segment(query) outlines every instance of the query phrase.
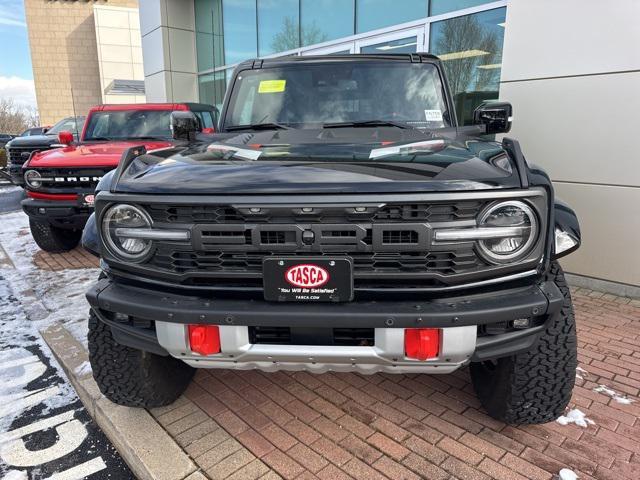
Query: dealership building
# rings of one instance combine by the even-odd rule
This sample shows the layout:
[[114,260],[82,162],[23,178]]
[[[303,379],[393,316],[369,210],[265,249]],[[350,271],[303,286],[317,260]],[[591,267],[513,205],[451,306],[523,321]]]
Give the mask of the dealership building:
[[137,103],[145,101],[143,64],[137,0],[24,0],[37,103],[41,122],[45,125],[50,125],[68,116],[85,114],[91,106],[102,103]]

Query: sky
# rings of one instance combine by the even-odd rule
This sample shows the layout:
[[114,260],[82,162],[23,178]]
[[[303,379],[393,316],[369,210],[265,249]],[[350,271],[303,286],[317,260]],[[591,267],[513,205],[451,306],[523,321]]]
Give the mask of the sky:
[[36,107],[35,93],[28,38],[23,0],[0,0],[0,98],[10,98],[17,104]]

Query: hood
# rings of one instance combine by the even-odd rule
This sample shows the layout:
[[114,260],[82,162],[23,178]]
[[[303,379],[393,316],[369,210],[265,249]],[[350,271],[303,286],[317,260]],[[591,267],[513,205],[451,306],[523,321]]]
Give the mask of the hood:
[[7,147],[23,148],[30,147],[34,148],[39,147],[49,147],[54,144],[58,143],[57,135],[37,135],[33,136],[17,137],[7,143]]
[[145,145],[146,150],[153,150],[165,148],[171,146],[171,142],[167,141],[126,141],[95,143],[88,143],[49,150],[41,153],[34,156],[29,164],[29,167],[44,168],[75,167],[83,167],[106,166],[113,167],[117,166],[123,152],[129,148],[134,146]]
[[140,156],[131,163],[112,190],[118,192],[164,194],[372,193],[392,192],[415,193],[429,191],[484,190],[520,187],[515,167],[501,144],[463,136],[456,136],[455,130],[438,136],[415,130],[402,130],[395,128],[340,128],[328,130],[309,129],[216,135],[212,144],[199,143]]

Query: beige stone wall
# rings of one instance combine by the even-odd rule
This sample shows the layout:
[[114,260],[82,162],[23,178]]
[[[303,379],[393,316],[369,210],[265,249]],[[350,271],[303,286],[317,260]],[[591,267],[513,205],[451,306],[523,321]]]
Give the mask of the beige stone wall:
[[51,124],[66,116],[73,115],[74,109],[78,115],[86,113],[91,106],[101,103],[102,99],[93,10],[94,5],[104,5],[124,7],[138,7],[138,0],[104,0],[90,1],[40,0],[25,0],[25,7],[37,101],[42,124]]

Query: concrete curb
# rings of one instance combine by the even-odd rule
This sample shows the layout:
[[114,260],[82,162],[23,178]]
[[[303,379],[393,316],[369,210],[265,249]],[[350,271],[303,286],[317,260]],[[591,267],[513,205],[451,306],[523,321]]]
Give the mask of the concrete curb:
[[116,448],[138,479],[145,480],[176,480],[204,478],[198,476],[198,467],[155,419],[145,409],[122,407],[111,402],[103,396],[90,373],[77,374],[84,362],[88,362],[88,351],[61,325],[55,324],[40,332],[43,338],[62,367],[86,409]]

